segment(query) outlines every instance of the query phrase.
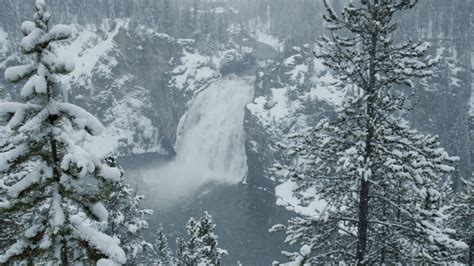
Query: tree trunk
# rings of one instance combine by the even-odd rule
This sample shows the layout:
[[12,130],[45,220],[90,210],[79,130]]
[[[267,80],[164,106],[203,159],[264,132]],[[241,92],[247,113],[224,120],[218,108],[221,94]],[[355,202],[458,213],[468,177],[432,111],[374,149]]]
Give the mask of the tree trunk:
[[386,254],[385,250],[385,247],[383,247],[381,251],[381,265],[385,265],[385,255],[386,257],[385,252]]
[[470,241],[469,250],[469,256],[468,265],[474,265],[474,256],[473,252],[474,246],[474,237],[471,237]]
[[[53,170],[53,177],[58,183],[59,184],[61,173],[59,166],[59,161],[56,141],[51,130],[49,138],[50,138],[51,150],[51,158]],[[61,241],[61,250],[60,255],[61,265],[68,265],[68,258],[67,241],[63,235],[63,239]],[[53,127],[54,122],[56,119],[55,117],[50,115],[49,120],[51,127]]]
[[68,253],[67,240],[66,240],[63,235],[63,239],[61,241],[61,265],[67,266],[68,264]]
[[[50,126],[49,131],[49,139],[51,150],[51,163],[53,170],[53,179],[57,182],[58,186],[58,190],[61,176],[60,161],[58,153],[58,146],[55,138],[54,137],[53,129],[58,116],[51,113],[48,117],[48,122]],[[61,245],[60,256],[61,265],[68,265],[68,258],[67,241],[64,235],[61,241]],[[54,98],[53,97],[52,87],[48,82],[48,101]],[[60,191],[57,192],[60,193]]]
[[359,207],[358,226],[358,230],[357,255],[356,260],[357,258],[357,265],[365,265],[366,261],[365,260],[366,251],[367,247],[368,215],[368,205],[369,185],[368,181],[362,180],[361,185],[359,196]]
[[[367,119],[366,123],[367,133],[364,159],[366,168],[365,171],[367,171],[371,168],[370,163],[370,159],[372,155],[372,144],[374,136],[374,132],[373,123],[375,119],[374,106],[374,94],[376,78],[376,55],[378,35],[377,29],[375,29],[371,36],[371,46],[369,68],[369,83],[365,91],[368,96],[366,105],[367,111]],[[369,181],[363,176],[361,180],[359,195],[359,204],[358,223],[357,240],[356,261],[357,265],[366,265],[367,263],[366,259],[367,247],[368,222],[369,200]],[[378,16],[376,10],[372,15],[373,21],[378,21]],[[375,4],[377,4],[377,0],[375,0]]]
[[[357,260],[357,265],[366,265],[366,257],[368,224],[369,198],[369,181],[362,175],[361,180],[359,195],[359,203],[358,226],[358,232],[357,237],[358,237],[356,258]],[[364,170],[367,171],[370,169],[370,158],[372,155],[372,144],[374,136],[374,129],[372,123],[374,113],[373,110],[373,97],[369,96],[367,104],[367,132],[366,141],[365,154],[364,158],[367,169]]]

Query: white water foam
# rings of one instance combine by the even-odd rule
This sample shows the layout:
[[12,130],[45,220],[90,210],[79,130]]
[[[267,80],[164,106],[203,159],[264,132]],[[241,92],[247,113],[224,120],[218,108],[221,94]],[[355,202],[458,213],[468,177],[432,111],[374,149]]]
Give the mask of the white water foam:
[[166,205],[191,195],[204,185],[210,182],[229,184],[240,183],[247,173],[247,166],[245,148],[245,134],[243,126],[244,108],[252,100],[254,91],[252,78],[231,75],[214,82],[197,96],[182,121],[178,134],[176,149],[177,155],[175,160],[158,169],[150,170],[143,172],[150,196],[155,204]]

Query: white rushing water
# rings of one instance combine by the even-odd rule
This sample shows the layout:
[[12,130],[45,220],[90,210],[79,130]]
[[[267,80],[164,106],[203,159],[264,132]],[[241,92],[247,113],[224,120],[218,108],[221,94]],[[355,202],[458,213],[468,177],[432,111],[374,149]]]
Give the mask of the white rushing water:
[[214,82],[196,97],[186,115],[181,121],[177,139],[176,148],[177,155],[175,160],[158,169],[144,172],[145,182],[153,193],[153,201],[158,204],[170,205],[169,203],[190,195],[203,185],[210,182],[233,184],[240,182],[245,176],[247,172],[247,168],[245,148],[245,134],[243,126],[244,108],[253,98],[253,79],[231,75]]

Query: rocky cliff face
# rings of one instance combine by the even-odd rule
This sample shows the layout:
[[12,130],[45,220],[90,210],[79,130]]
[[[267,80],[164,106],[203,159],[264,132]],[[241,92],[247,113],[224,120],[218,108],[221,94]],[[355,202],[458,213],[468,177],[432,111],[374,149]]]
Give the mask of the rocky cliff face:
[[254,101],[246,106],[245,124],[248,136],[247,151],[249,170],[249,175],[257,180],[249,178],[248,183],[264,186],[258,177],[265,176],[275,183],[276,181],[271,169],[274,162],[282,162],[286,161],[286,156],[280,153],[277,143],[285,143],[287,135],[317,123],[322,116],[330,116],[335,106],[341,102],[342,94],[331,87],[332,75],[322,66],[321,61],[312,56],[312,46],[307,45],[293,47],[285,56],[266,59],[260,62],[256,72],[256,89]]
[[[179,41],[165,34],[160,34],[148,28],[132,28],[129,19],[118,19],[112,20],[106,19],[99,24],[75,25],[74,37],[71,43],[57,49],[59,54],[74,59],[76,66],[74,72],[64,78],[64,82],[71,85],[68,94],[69,101],[74,102],[84,107],[98,117],[107,127],[106,132],[98,139],[94,140],[92,145],[100,152],[105,152],[115,150],[118,154],[123,155],[157,152],[167,153],[173,151],[169,143],[173,143],[179,117],[174,111],[180,108],[180,104],[176,105],[172,94],[167,85],[168,73],[174,66],[169,62],[172,57],[179,57],[182,52],[183,46]],[[18,57],[12,48],[6,53],[2,68],[6,67],[24,59]],[[13,97],[18,97],[17,88],[8,83],[3,83]],[[12,46],[17,40],[13,39],[8,45]]]
[[[256,166],[249,169],[256,175],[272,176],[261,165],[269,166],[277,156],[273,143],[282,139],[287,132],[303,126],[333,107],[326,100],[315,102],[317,94],[338,97],[323,87],[314,84],[330,77],[312,61],[311,47],[302,44],[322,32],[322,27],[314,24],[310,32],[306,26],[294,28],[298,24],[292,20],[320,17],[321,5],[305,1],[292,2],[292,12],[298,11],[301,18],[290,17],[278,11],[277,6],[290,4],[284,1],[234,2],[235,9],[226,1],[221,2],[197,1],[180,6],[172,1],[149,1],[143,0],[127,1],[109,0],[97,1],[50,0],[48,3],[55,23],[74,23],[76,38],[64,53],[76,59],[77,69],[69,78],[72,92],[70,100],[79,103],[98,116],[109,127],[102,141],[123,155],[155,152],[172,153],[179,121],[188,108],[188,103],[197,93],[222,74],[239,72],[256,76],[256,97],[252,108],[247,109],[246,119],[248,162]],[[472,130],[472,75],[471,70],[472,32],[470,17],[473,1],[421,1],[416,9],[401,17],[400,38],[419,38],[432,42],[434,52],[443,58],[436,76],[418,90],[413,98],[414,108],[407,115],[415,126],[422,130],[438,134],[450,153],[461,157],[459,176],[468,176],[472,170],[472,138],[469,134]],[[0,15],[0,70],[21,60],[15,48],[21,37],[18,29],[22,21],[31,17],[33,5],[27,1],[3,0]],[[226,25],[234,37],[226,41],[222,38],[211,41],[207,40],[212,32],[222,35],[219,25]],[[247,47],[259,61],[259,67],[255,70],[252,59],[238,57],[246,52],[241,47]],[[16,91],[1,76],[0,83],[3,89],[16,98]],[[193,35],[186,30],[189,22],[196,23]],[[180,39],[175,36],[185,36],[193,39]],[[162,32],[173,32],[172,37]],[[237,54],[228,52],[237,48]]]
[[473,68],[472,64],[473,42],[472,12],[474,5],[474,1],[447,1],[435,0],[433,1],[420,1],[420,5],[412,11],[415,15],[408,13],[401,20],[400,31],[404,38],[415,36],[421,40],[430,42],[433,48],[433,54],[440,56],[441,60],[435,75],[432,79],[419,86],[420,90],[415,92],[413,109],[408,116],[416,127],[422,130],[439,135],[441,142],[450,154],[460,157],[455,178],[455,183],[461,178],[469,178],[473,173],[474,151],[473,146],[474,140],[470,133],[474,129],[471,125],[474,96],[472,82]]
[[[67,94],[70,101],[84,107],[98,117],[106,126],[106,132],[97,139],[91,140],[90,147],[97,150],[100,154],[114,151],[120,155],[129,155],[147,153],[173,154],[178,124],[195,94],[208,86],[211,81],[220,77],[219,67],[233,61],[240,53],[228,47],[210,57],[198,54],[194,40],[174,38],[157,30],[157,21],[147,22],[151,15],[154,19],[159,13],[146,13],[159,8],[155,2],[141,1],[107,1],[103,2],[73,1],[56,1],[52,0],[48,2],[55,23],[73,23],[74,37],[71,42],[57,48],[59,54],[74,59],[77,68],[63,81],[71,86]],[[19,56],[17,45],[21,40],[20,26],[23,19],[28,20],[32,11],[32,4],[27,2],[5,1],[2,11],[0,34],[0,69],[2,73],[7,67],[29,59]],[[18,88],[6,82],[1,74],[0,85],[4,94],[18,99]]]

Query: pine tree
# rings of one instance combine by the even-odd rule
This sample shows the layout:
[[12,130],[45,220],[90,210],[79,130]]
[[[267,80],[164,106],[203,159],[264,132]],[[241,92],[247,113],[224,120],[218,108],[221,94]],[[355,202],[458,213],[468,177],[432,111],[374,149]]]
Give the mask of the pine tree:
[[177,30],[178,12],[177,8],[174,3],[176,3],[176,1],[168,0],[161,0],[162,2],[162,8],[160,14],[161,12],[159,19],[159,24],[162,28],[160,30],[167,34],[171,36],[175,36]]
[[186,241],[183,238],[179,237],[176,240],[176,261],[180,264],[184,265],[188,265],[188,261],[186,255],[187,249],[186,245]]
[[0,219],[0,254],[5,252],[7,248],[14,244],[15,244],[18,233],[17,232],[22,230],[21,223],[21,219],[17,218],[16,216],[14,217],[8,216],[10,217],[3,217],[3,215]]
[[167,238],[164,233],[162,224],[160,224],[156,233],[156,238],[155,247],[157,258],[156,264],[161,265],[170,265],[173,261],[172,253],[170,247],[169,249]]
[[192,216],[186,224],[186,232],[189,237],[188,242],[181,238],[177,238],[176,243],[177,245],[176,256],[179,265],[194,265],[198,262],[199,256],[198,251],[199,245],[199,241],[197,237],[198,224]]
[[345,90],[347,95],[344,104],[337,112],[337,118],[332,120],[324,119],[313,128],[291,136],[292,141],[285,147],[291,155],[298,155],[294,167],[288,168],[291,180],[297,184],[294,193],[304,206],[315,200],[322,200],[323,205],[315,214],[291,219],[287,228],[287,242],[308,245],[313,252],[310,261],[314,263],[343,261],[360,265],[405,262],[421,262],[432,263],[450,259],[457,249],[466,247],[465,243],[451,239],[452,230],[443,227],[446,221],[445,208],[441,208],[441,194],[437,189],[444,175],[454,172],[453,163],[458,159],[450,156],[441,148],[436,137],[422,134],[409,128],[401,117],[404,87],[414,88],[413,78],[424,78],[432,74],[431,67],[438,61],[426,55],[429,44],[410,41],[395,45],[392,35],[398,26],[393,21],[393,16],[401,11],[411,9],[418,1],[392,0],[362,0],[359,4],[349,3],[339,16],[326,0],[324,4],[328,14],[324,16],[330,35],[318,42],[319,50],[316,54],[333,72],[338,81],[334,85],[341,90]]
[[196,24],[193,23],[193,14],[190,8],[187,4],[184,4],[184,9],[181,16],[179,16],[180,20],[180,24],[178,32],[180,33],[180,37],[185,37],[192,36],[195,30]]
[[102,201],[107,198],[112,184],[120,180],[121,172],[117,169],[106,165],[99,158],[82,147],[76,137],[84,134],[97,135],[102,132],[103,126],[94,116],[77,106],[66,102],[62,99],[63,89],[59,76],[71,72],[75,65],[56,55],[53,43],[69,38],[72,30],[66,25],[49,26],[50,15],[46,10],[45,0],[36,0],[34,21],[25,21],[21,27],[24,37],[20,46],[22,54],[31,55],[33,60],[31,64],[8,68],[5,72],[6,79],[11,82],[26,81],[21,90],[21,95],[25,103],[10,102],[0,103],[0,118],[11,130],[11,134],[0,149],[0,210],[1,218],[14,217],[22,222],[22,231],[17,233],[17,241],[0,256],[0,264],[7,264],[24,261],[31,263],[50,262],[57,264],[68,265],[83,262],[110,262],[122,264],[126,261],[125,253],[119,246],[119,241],[98,231],[99,225],[108,220],[108,213]]
[[302,265],[300,266],[307,265],[310,259],[311,248],[307,245],[303,245],[301,248],[299,253],[290,254],[286,254],[289,255],[287,256],[293,259],[292,264],[297,265]]
[[469,247],[468,251],[466,253],[466,258],[463,262],[469,265],[474,265],[474,222],[474,182],[471,180],[462,180],[462,186],[460,190],[455,192],[451,191],[450,198],[451,199],[449,213],[451,217],[449,222],[452,227],[456,230],[456,234],[466,243],[468,243]]
[[183,240],[182,238],[178,238],[176,242],[177,244],[177,248],[176,252],[178,263],[181,265],[195,265],[199,264],[210,265],[220,265],[220,262],[223,255],[227,255],[227,251],[219,248],[218,245],[217,236],[214,232],[215,225],[207,211],[206,211],[202,217],[197,221],[191,217],[186,226],[186,230],[189,237],[188,241]]
[[201,216],[198,222],[197,231],[197,238],[199,241],[199,247],[198,251],[199,255],[199,263],[203,263],[206,265],[220,265],[220,262],[223,255],[227,255],[227,251],[219,248],[218,245],[217,236],[214,232],[215,226],[216,226],[208,212],[206,210],[203,216]]
[[194,28],[194,31],[192,35],[193,37],[197,35],[196,32],[200,31],[201,30],[199,26],[200,26],[199,13],[199,9],[198,0],[193,0],[192,17],[192,24]]
[[[24,230],[24,226],[21,226],[24,222],[21,215],[14,213],[10,213],[7,215],[3,215],[5,214],[0,215],[0,254],[2,254],[11,246],[15,243],[18,236],[18,232]],[[5,193],[9,186],[5,186],[4,181],[0,178],[0,190],[1,192],[0,197],[3,197]],[[0,133],[4,133],[7,137],[9,133],[5,133],[1,130]]]
[[[112,184],[112,192],[105,204],[109,212],[109,220],[107,228],[104,232],[109,235],[116,237],[121,240],[122,244],[121,246],[127,255],[127,262],[133,265],[143,263],[148,264],[152,262],[154,257],[153,245],[145,240],[144,235],[144,231],[148,228],[148,224],[146,218],[152,214],[152,210],[142,209],[141,204],[143,196],[137,194],[133,188],[122,178],[119,182]],[[104,159],[108,166],[113,167],[117,167],[116,158],[114,155],[110,155]]]

